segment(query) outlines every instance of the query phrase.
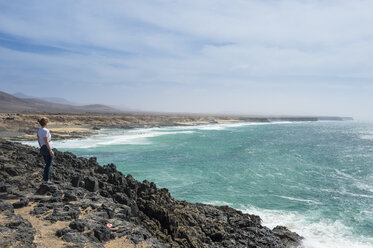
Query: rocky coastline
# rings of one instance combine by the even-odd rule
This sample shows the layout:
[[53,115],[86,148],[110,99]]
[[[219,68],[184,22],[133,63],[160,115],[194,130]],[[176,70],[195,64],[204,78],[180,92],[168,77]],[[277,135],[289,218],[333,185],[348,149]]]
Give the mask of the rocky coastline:
[[259,216],[243,213],[227,206],[216,206],[177,200],[172,197],[166,188],[158,188],[154,183],[146,181],[138,182],[130,175],[125,175],[117,170],[114,164],[100,166],[94,157],[88,159],[76,157],[73,153],[57,151],[52,171],[53,185],[41,185],[41,177],[44,164],[37,148],[0,139],[0,247],[52,247],[88,247],[233,247],[297,247],[301,245],[302,237],[282,226],[277,226],[272,230],[262,225]]

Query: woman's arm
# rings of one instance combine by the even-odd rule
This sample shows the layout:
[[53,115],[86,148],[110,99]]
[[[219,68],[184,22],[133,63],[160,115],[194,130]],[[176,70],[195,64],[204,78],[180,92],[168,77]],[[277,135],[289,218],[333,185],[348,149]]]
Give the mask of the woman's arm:
[[39,142],[39,147],[41,147],[40,140],[39,139],[39,135],[37,133],[38,144]]
[[50,155],[51,156],[53,157],[54,155],[54,153],[51,147],[47,137],[44,137],[44,140],[48,149],[49,149]]

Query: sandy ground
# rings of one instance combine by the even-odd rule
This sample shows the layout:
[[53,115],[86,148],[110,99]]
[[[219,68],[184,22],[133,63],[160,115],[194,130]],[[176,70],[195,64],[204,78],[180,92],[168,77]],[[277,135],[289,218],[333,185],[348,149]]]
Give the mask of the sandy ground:
[[34,242],[38,247],[43,248],[50,248],[52,243],[54,248],[61,248],[65,247],[68,243],[64,242],[63,240],[58,238],[55,234],[57,230],[64,228],[69,226],[70,221],[59,221],[55,223],[52,223],[36,217],[30,214],[30,212],[33,208],[33,205],[18,209],[15,209],[15,213],[21,215],[25,219],[29,221],[36,231],[35,239]]
[[[32,226],[36,231],[34,242],[38,248],[63,248],[73,244],[64,241],[60,238],[56,236],[56,231],[68,227],[71,221],[59,221],[52,223],[49,221],[42,219],[42,218],[47,215],[54,210],[51,210],[42,216],[38,217],[30,214],[30,212],[37,203],[33,203],[25,207],[17,209],[14,209],[15,214],[19,215],[30,222]],[[109,248],[117,248],[121,247],[126,248],[146,248],[151,246],[148,243],[144,242],[136,244],[125,236],[123,237],[108,241],[104,245],[104,247]],[[2,215],[0,215],[0,222],[5,223],[9,220]],[[83,211],[82,219],[89,212],[90,208],[88,208]],[[6,202],[13,203],[19,200],[6,200]]]

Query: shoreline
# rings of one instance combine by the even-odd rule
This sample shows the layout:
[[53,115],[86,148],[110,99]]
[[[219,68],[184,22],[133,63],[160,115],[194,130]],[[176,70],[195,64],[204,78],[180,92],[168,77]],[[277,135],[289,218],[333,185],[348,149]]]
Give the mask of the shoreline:
[[38,130],[39,126],[36,120],[40,116],[47,116],[50,120],[49,128],[54,140],[59,140],[75,138],[82,138],[94,135],[96,130],[107,129],[123,129],[146,128],[162,127],[183,126],[191,126],[211,124],[226,124],[243,122],[262,123],[288,121],[292,122],[297,121],[319,121],[330,120],[337,121],[352,120],[352,118],[344,117],[290,116],[249,116],[227,115],[181,115],[151,114],[84,114],[24,113],[3,113],[0,122],[0,137],[8,140],[19,141],[34,140],[36,131]]

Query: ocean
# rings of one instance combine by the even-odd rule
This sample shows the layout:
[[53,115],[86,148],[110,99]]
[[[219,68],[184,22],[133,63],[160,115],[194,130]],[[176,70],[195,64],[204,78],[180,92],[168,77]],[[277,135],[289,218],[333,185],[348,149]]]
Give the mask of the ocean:
[[[247,213],[260,215],[264,225],[272,228],[278,225],[283,225],[305,237],[304,246],[308,248],[339,247],[373,247],[373,123],[350,121],[329,121],[324,122],[237,123],[138,129],[99,130],[96,135],[87,138],[58,141],[53,142],[59,150],[72,152],[79,156],[86,157],[96,156],[100,164],[114,163],[123,174],[131,174],[138,180],[154,181],[158,187],[166,187],[176,199],[220,205],[228,205]],[[23,143],[36,145],[35,141]]]

